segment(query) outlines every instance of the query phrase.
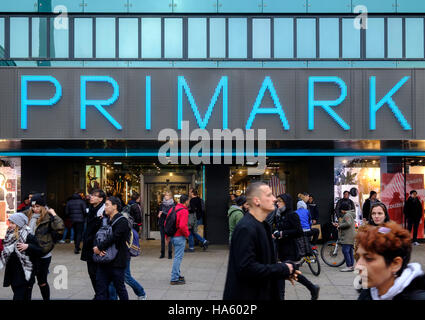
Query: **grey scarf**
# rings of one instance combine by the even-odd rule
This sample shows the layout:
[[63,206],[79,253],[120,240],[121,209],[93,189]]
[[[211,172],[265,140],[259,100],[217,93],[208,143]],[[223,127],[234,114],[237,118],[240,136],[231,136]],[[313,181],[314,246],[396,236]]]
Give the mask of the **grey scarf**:
[[38,219],[40,218],[40,214],[33,214],[29,223],[29,225],[30,231],[32,235],[35,235],[35,230],[37,226],[36,224]]
[[174,200],[172,199],[166,200],[164,197],[163,202],[163,204],[167,206],[172,206],[174,204]]
[[17,245],[19,243],[25,243],[27,238],[28,234],[30,234],[30,228],[27,226],[23,226],[19,231],[19,239],[15,239],[14,230],[8,229],[4,240],[4,248],[0,255],[0,269],[6,266],[9,259],[12,253],[15,252],[22,266],[25,275],[25,279],[28,281],[30,279],[33,267],[32,263],[29,257],[25,253],[25,251],[21,252],[18,250]]

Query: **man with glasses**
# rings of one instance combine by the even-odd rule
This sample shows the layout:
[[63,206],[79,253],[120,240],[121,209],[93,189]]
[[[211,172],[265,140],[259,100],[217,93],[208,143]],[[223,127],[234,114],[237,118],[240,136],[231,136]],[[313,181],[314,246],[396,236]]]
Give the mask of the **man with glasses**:
[[97,189],[93,189],[90,195],[89,201],[90,203],[86,217],[86,221],[87,225],[86,230],[83,236],[83,244],[81,254],[81,260],[86,261],[90,278],[94,290],[96,293],[96,282],[97,264],[93,260],[93,250],[95,237],[97,232],[102,224],[102,219],[104,216],[106,195],[103,190]]

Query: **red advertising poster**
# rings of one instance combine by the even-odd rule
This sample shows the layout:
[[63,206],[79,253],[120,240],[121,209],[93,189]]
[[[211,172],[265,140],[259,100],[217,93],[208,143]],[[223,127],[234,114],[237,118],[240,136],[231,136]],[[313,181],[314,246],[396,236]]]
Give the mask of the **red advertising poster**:
[[[404,216],[403,212],[404,202],[409,196],[411,190],[415,190],[418,192],[418,196],[421,201],[423,207],[425,198],[424,181],[424,174],[406,174],[406,194],[404,194],[404,173],[383,173],[381,180],[381,201],[387,206],[390,219],[400,224],[404,224]],[[424,219],[422,216],[418,231],[418,238],[424,238]]]

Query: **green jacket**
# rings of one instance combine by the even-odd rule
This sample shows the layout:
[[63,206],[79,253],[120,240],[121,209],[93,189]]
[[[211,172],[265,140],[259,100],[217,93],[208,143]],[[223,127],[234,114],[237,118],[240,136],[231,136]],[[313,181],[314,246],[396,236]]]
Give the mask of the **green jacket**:
[[244,216],[243,210],[233,204],[229,209],[228,211],[229,225],[229,243],[230,243],[232,235],[233,232],[237,224]]
[[50,214],[46,214],[46,215],[40,223],[35,230],[35,236],[37,239],[44,255],[48,254],[54,247],[55,243],[61,239],[64,232],[64,223],[62,219],[58,216],[54,216]]
[[340,218],[339,219],[339,238],[341,242],[341,244],[347,244],[354,245],[355,233],[355,210],[349,210]]

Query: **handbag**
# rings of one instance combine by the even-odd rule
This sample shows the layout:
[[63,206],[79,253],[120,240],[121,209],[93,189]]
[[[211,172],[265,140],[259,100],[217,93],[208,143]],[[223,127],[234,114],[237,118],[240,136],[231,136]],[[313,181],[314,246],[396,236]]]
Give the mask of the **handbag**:
[[[122,216],[117,219],[110,225],[107,224],[107,219],[103,217],[102,225],[96,235],[96,242],[100,242],[107,241],[112,238],[112,226],[118,221],[122,218],[126,218]],[[114,243],[105,250],[106,254],[103,256],[93,253],[93,261],[96,263],[106,264],[112,262],[116,257],[118,253],[118,249],[116,247],[115,243]]]
[[116,248],[115,244],[113,244],[105,250],[106,254],[103,256],[95,254],[93,254],[93,261],[96,263],[106,264],[112,262],[116,257],[118,253],[118,249]]

